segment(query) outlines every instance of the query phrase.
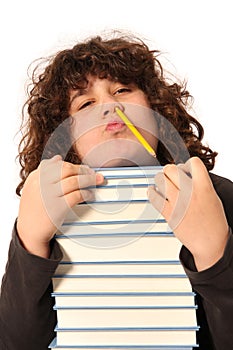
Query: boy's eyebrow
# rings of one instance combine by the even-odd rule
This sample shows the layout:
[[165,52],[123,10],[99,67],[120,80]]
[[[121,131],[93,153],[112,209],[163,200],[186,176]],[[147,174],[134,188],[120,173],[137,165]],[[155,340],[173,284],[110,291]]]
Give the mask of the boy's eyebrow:
[[73,101],[78,97],[83,95],[87,93],[87,89],[83,88],[79,88],[81,89],[78,89],[71,99],[70,103],[71,105]]

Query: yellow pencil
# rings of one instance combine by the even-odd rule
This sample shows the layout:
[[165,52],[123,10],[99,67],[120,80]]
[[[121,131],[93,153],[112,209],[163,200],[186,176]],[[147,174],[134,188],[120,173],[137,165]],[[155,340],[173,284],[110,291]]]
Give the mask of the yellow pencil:
[[122,111],[117,107],[115,107],[115,110],[118,115],[123,121],[126,125],[136,137],[138,140],[147,151],[154,157],[156,157],[156,154],[152,147],[149,144],[141,134],[136,128]]

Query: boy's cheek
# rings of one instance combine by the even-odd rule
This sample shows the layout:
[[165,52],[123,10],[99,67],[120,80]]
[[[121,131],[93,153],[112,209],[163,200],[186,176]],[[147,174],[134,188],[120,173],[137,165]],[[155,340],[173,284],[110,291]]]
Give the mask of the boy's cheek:
[[97,119],[95,115],[86,113],[81,115],[79,114],[72,117],[71,127],[71,131],[72,139],[75,141],[85,136],[94,132],[100,128],[105,128],[106,122],[102,121],[104,120]]

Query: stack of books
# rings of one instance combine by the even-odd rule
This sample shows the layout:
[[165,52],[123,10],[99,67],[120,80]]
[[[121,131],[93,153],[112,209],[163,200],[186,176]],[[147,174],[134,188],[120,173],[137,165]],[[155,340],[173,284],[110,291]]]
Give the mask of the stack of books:
[[79,204],[71,210],[56,237],[63,252],[63,258],[53,277],[53,294],[57,316],[56,337],[50,345],[51,349],[67,350],[72,349],[113,349],[138,349],[191,350],[196,345],[196,333],[199,329],[196,318],[195,294],[179,260],[180,243],[174,236],[164,218],[159,214],[148,200],[147,195],[148,186],[154,185],[154,177],[161,167],[123,168],[98,169],[105,177],[104,185],[92,189],[96,194],[93,202]]

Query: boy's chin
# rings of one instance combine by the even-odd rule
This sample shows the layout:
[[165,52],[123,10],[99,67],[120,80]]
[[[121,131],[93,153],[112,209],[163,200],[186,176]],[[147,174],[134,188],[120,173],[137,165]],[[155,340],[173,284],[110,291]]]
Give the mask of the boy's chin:
[[145,166],[154,165],[158,164],[157,160],[146,151],[142,145],[137,142],[130,140],[112,140],[98,145],[86,154],[86,156],[82,159],[82,163],[89,165],[91,167],[99,168],[104,167],[115,167],[138,166]]
[[133,167],[148,166],[152,166],[159,165],[159,163],[157,159],[152,156],[146,151],[143,149],[142,151],[127,157],[124,157],[124,155],[117,155],[109,157],[110,156],[100,156],[100,154],[95,157],[90,157],[90,156],[83,159],[82,163],[87,165],[92,168],[96,168],[117,167]]
[[136,166],[140,165],[130,160],[121,158],[116,158],[105,162],[101,165],[99,163],[99,167],[105,168],[108,167],[130,167]]

